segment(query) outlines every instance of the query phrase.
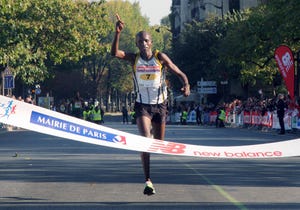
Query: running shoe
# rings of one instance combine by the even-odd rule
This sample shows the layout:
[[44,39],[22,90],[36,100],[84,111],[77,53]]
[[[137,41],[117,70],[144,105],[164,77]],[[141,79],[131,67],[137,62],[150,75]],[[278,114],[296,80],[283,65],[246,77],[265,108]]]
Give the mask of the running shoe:
[[156,194],[155,189],[151,181],[148,181],[144,184],[146,185],[144,189],[144,194],[149,196],[155,194],[155,192]]

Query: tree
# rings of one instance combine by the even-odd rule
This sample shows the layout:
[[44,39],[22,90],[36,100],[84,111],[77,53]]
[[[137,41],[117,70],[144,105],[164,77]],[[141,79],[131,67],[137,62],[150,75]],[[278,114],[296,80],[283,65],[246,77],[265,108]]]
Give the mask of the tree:
[[[125,23],[125,27],[122,33],[120,45],[120,49],[131,52],[136,52],[135,40],[135,36],[138,31],[145,30],[149,30],[149,19],[143,16],[142,17],[140,8],[139,3],[134,3],[132,4],[127,1],[116,0],[118,1],[111,1],[107,2],[106,6],[109,16],[110,21],[112,24],[110,28],[111,33],[108,35],[107,40],[110,46],[113,39],[114,33],[114,25],[116,21],[115,15],[117,12]],[[132,67],[126,62],[110,57],[105,74],[103,78],[100,83],[105,84],[106,87],[101,88],[102,94],[103,96],[106,91],[106,96],[107,108],[110,101],[110,97],[115,91],[123,103],[127,101],[126,97],[130,94],[133,89],[132,76]],[[114,98],[116,95],[114,93]]]
[[246,91],[248,87],[267,88],[273,88],[274,81],[278,76],[278,71],[274,59],[274,50],[281,44],[287,44],[295,53],[300,47],[299,37],[300,31],[298,21],[300,17],[300,6],[297,0],[280,0],[276,1],[268,1],[258,7],[245,10],[226,15],[223,21],[215,18],[211,18],[203,22],[199,22],[195,21],[186,25],[185,29],[174,43],[174,47],[172,51],[176,62],[188,75],[191,79],[192,85],[203,76],[206,80],[215,78],[219,82],[222,78],[234,78],[244,86]]
[[240,75],[241,81],[245,84],[255,85],[260,82],[265,85],[271,85],[278,71],[273,58],[275,49],[281,44],[285,44],[289,46],[294,50],[299,49],[299,42],[300,34],[298,21],[300,14],[299,10],[300,8],[298,1],[294,0],[289,1],[285,0],[278,1],[269,1],[265,4],[263,4],[256,8],[239,13],[233,14],[228,20],[228,29],[227,34],[220,44],[218,55],[224,62],[239,65],[241,70]]
[[171,25],[170,19],[169,16],[166,16],[162,18],[160,22],[161,25],[164,26],[170,27]]
[[[18,80],[28,85],[42,83],[46,86],[51,84],[51,87],[44,87],[45,92],[62,93],[58,97],[70,97],[66,89],[66,78],[69,73],[73,75],[77,82],[67,80],[75,90],[68,90],[72,93],[80,89],[85,97],[101,98],[101,96],[108,95],[114,88],[119,93],[125,95],[132,91],[131,67],[126,63],[110,57],[109,53],[114,31],[115,15],[118,12],[126,23],[126,27],[122,34],[121,48],[127,51],[135,51],[136,47],[134,42],[136,33],[141,30],[149,30],[158,41],[154,43],[156,49],[162,49],[170,45],[162,41],[167,39],[164,33],[157,33],[154,28],[149,27],[149,19],[141,15],[139,3],[132,4],[127,1],[103,1],[92,2],[85,0],[51,0],[47,1],[31,0],[1,0],[0,11],[0,66],[9,66]],[[62,84],[56,82],[61,80]],[[59,78],[59,73],[63,79]]]
[[220,22],[214,18],[211,22],[206,22],[206,23],[194,21],[191,23],[186,25],[184,30],[174,42],[172,50],[175,62],[188,76],[190,80],[191,85],[195,86],[197,82],[203,77],[205,79],[214,79],[217,74],[215,70],[216,65],[220,63],[217,58],[217,55],[211,49],[216,43],[220,37]]
[[0,7],[0,64],[4,66],[9,65],[15,75],[23,80],[24,83],[29,84],[45,80],[49,74],[48,67],[53,65],[62,63],[64,61],[78,61],[84,56],[89,55],[101,49],[100,38],[105,37],[107,21],[103,7],[102,8],[103,1],[96,2],[65,0],[66,1],[52,0],[47,1],[31,0],[2,0]]

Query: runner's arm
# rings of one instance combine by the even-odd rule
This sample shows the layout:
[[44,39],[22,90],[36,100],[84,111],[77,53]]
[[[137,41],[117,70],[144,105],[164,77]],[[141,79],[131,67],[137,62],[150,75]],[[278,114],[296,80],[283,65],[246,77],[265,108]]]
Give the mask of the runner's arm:
[[111,55],[121,59],[127,60],[131,62],[133,64],[135,60],[135,54],[131,53],[127,53],[124,51],[119,49],[119,42],[122,29],[123,31],[124,25],[123,21],[121,21],[119,16],[120,15],[116,14],[117,20],[115,30],[115,35],[112,43],[111,50]]
[[182,72],[172,61],[166,54],[160,52],[158,55],[158,57],[163,65],[165,65],[170,72],[174,74],[179,78],[182,83],[183,87],[181,88],[181,92],[182,90],[184,96],[186,96],[190,95],[190,87],[188,79],[185,73]]

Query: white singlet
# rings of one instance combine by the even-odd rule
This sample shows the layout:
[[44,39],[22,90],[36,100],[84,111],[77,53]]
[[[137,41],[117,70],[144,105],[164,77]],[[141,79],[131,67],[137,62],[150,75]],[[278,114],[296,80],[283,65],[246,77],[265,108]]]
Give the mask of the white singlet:
[[135,62],[133,75],[135,88],[137,95],[136,102],[147,104],[159,104],[164,102],[167,98],[167,87],[165,81],[165,73],[159,60],[157,56],[159,52],[156,50],[153,57],[147,61],[141,58],[140,54],[137,54],[136,60]]

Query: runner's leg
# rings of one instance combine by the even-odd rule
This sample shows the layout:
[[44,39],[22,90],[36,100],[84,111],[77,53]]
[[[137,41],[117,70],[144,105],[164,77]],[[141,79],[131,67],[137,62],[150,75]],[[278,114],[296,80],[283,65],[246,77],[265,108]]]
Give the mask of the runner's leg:
[[[145,116],[142,116],[137,118],[137,123],[140,134],[141,135],[150,138],[151,136],[151,119]],[[141,159],[143,167],[145,177],[145,181],[150,181],[150,154],[145,152],[142,152],[141,155]]]
[[164,122],[160,123],[154,123],[153,121],[152,125],[153,131],[153,135],[155,139],[165,140],[164,139],[165,135],[165,124]]

